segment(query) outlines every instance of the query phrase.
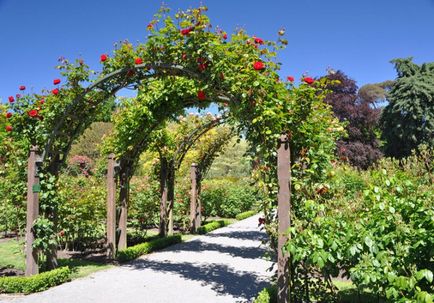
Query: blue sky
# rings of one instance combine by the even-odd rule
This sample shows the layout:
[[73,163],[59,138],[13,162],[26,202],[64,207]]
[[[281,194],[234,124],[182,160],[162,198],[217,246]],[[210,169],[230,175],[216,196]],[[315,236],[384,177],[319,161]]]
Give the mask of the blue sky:
[[[289,75],[299,76],[305,72],[313,76],[323,75],[328,67],[342,70],[361,85],[395,78],[394,67],[389,62],[392,58],[413,56],[417,63],[434,61],[434,0],[365,0],[361,1],[349,0],[268,0],[210,0],[206,1],[180,0],[166,0],[166,4],[174,10],[197,6],[202,3],[208,6],[212,23],[221,27],[229,32],[238,27],[243,27],[251,34],[266,39],[275,39],[280,28],[285,28],[290,45],[279,55],[283,66],[281,73],[282,77]],[[52,79],[59,77],[55,67],[58,57],[76,58],[80,56],[95,70],[100,70],[99,55],[111,51],[115,42],[127,39],[132,42],[144,41],[147,35],[146,26],[160,5],[161,1],[141,0],[87,0],[64,1],[60,0],[0,0],[0,97],[5,102],[8,96],[18,94],[18,85],[25,85],[37,93],[44,88],[51,88]]]

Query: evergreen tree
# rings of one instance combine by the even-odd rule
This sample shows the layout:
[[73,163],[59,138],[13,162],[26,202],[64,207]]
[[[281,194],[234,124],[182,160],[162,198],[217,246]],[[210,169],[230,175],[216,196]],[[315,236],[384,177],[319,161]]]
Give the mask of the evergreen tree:
[[398,76],[387,97],[389,104],[385,107],[381,119],[382,131],[382,137],[386,141],[385,148],[385,153],[390,156],[401,158],[410,155],[412,149],[416,148],[421,144],[426,144],[432,148],[434,145],[434,62],[418,65],[412,62],[412,58],[406,58],[393,60]]

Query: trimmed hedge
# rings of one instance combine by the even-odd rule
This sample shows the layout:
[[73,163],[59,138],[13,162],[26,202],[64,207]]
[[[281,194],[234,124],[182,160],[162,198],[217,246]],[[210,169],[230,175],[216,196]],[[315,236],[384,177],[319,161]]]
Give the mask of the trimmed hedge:
[[237,216],[236,214],[236,219],[238,220],[242,220],[257,214],[257,211],[251,210],[249,211],[243,212],[238,214]]
[[117,252],[117,260],[120,262],[126,262],[137,258],[142,255],[147,254],[156,250],[161,249],[174,244],[182,242],[181,235],[173,235],[175,236],[170,236],[162,238],[155,239],[148,242],[136,245]]
[[232,223],[232,221],[228,220],[220,220],[216,221],[213,221],[198,228],[197,229],[197,233],[200,234],[205,234],[216,229],[226,226]]
[[277,290],[275,286],[271,286],[263,289],[254,300],[253,303],[275,303],[277,300]]
[[43,291],[49,288],[63,283],[71,280],[71,275],[72,273],[69,267],[63,267],[45,272],[36,275],[25,277],[0,277],[0,293],[22,293],[26,294]]

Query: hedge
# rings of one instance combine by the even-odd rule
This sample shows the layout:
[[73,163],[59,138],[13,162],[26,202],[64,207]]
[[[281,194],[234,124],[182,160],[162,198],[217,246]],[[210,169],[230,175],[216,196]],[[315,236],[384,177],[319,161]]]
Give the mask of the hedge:
[[236,219],[238,220],[242,220],[252,216],[258,213],[256,212],[258,211],[251,210],[249,211],[243,212],[238,214],[237,216],[236,214]]
[[173,235],[175,236],[170,236],[162,238],[155,239],[148,242],[139,244],[119,251],[117,253],[117,260],[120,262],[126,262],[137,258],[142,255],[147,254],[156,250],[161,249],[174,244],[182,242],[181,235]]
[[271,287],[264,288],[253,301],[253,303],[275,303],[277,300],[277,290],[275,286],[271,286]]
[[230,220],[220,220],[216,221],[213,221],[198,228],[197,229],[197,233],[200,234],[205,234],[216,229],[226,226],[232,223],[232,221]]
[[71,275],[72,273],[69,267],[63,267],[38,274],[31,276],[23,277],[19,276],[11,277],[0,277],[0,293],[22,293],[26,294],[43,291],[49,288],[63,283],[71,280]]

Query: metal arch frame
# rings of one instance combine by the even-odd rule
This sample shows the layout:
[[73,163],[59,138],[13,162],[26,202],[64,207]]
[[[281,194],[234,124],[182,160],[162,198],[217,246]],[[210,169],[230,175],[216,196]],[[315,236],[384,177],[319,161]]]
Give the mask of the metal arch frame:
[[[110,73],[99,79],[84,89],[83,93],[75,97],[73,101],[66,107],[64,116],[54,127],[42,153],[42,158],[44,162],[48,156],[51,156],[52,145],[59,133],[59,129],[63,126],[66,120],[66,117],[69,117],[72,110],[80,101],[84,99],[87,94],[93,90],[100,89],[107,93],[108,97],[113,95],[118,91],[128,85],[128,81],[116,86],[111,91],[105,91],[102,86],[119,76],[124,76],[132,70],[140,71],[145,70],[147,71],[138,77],[130,77],[135,81],[141,81],[145,79],[157,76],[163,76],[165,71],[170,71],[169,75],[180,76],[187,76],[193,79],[199,79],[201,78],[199,74],[185,68],[181,65],[175,65],[160,63],[144,63],[142,64],[131,67],[122,68]],[[221,91],[216,91],[218,95],[216,99],[222,102],[229,102],[235,98]],[[70,148],[71,142],[66,149],[66,153]],[[154,73],[150,73],[153,69]],[[78,131],[80,125],[77,128]]]

